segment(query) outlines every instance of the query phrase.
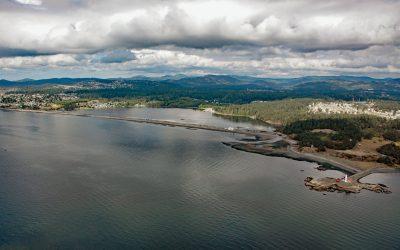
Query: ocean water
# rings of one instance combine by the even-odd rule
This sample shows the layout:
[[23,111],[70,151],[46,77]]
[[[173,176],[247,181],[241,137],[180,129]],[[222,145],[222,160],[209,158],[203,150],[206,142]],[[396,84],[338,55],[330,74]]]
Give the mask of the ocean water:
[[[0,249],[30,248],[37,249],[192,249],[278,248],[291,249],[400,249],[400,174],[376,174],[366,177],[364,181],[385,183],[391,187],[392,194],[378,194],[366,191],[356,194],[321,193],[309,190],[303,185],[305,177],[342,176],[341,172],[330,170],[322,172],[315,169],[317,164],[270,157],[238,151],[225,146],[220,142],[236,139],[233,134],[83,117],[68,117],[57,115],[10,112],[0,111]],[[235,121],[227,120],[197,111],[173,110],[130,109],[115,111],[115,115],[129,115],[137,117],[140,111],[153,119],[178,119],[215,124],[236,125]],[[239,121],[239,126],[265,126],[261,124],[254,124]]]
[[273,131],[273,128],[262,122],[244,117],[237,117],[221,116],[215,115],[209,112],[204,112],[196,110],[188,109],[166,108],[121,108],[123,109],[101,110],[83,110],[75,111],[75,113],[84,114],[91,114],[111,116],[141,118],[172,121],[182,123],[203,124],[216,126],[225,128],[232,127],[237,127],[249,129],[255,129],[260,130]]

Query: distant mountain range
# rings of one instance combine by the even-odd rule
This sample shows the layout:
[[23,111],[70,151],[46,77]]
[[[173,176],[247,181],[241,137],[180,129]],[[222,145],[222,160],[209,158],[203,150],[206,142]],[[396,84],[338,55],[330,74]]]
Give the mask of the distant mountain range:
[[0,87],[7,87],[12,86],[14,87],[23,86],[55,84],[72,84],[97,81],[103,83],[112,82],[117,80],[124,81],[140,81],[169,82],[182,85],[192,86],[227,85],[252,85],[270,88],[288,88],[300,85],[315,84],[320,84],[327,83],[351,89],[358,88],[364,89],[369,87],[373,88],[382,84],[385,86],[400,83],[400,78],[386,78],[380,79],[367,77],[347,76],[308,76],[296,78],[263,78],[247,76],[231,75],[215,75],[193,76],[188,76],[181,74],[176,75],[169,75],[158,77],[136,76],[129,78],[55,78],[35,80],[33,79],[25,79],[14,81],[0,79]]
[[26,79],[16,81],[0,80],[0,87],[20,87],[62,85],[87,84],[95,82],[104,84],[105,85],[119,82],[129,86],[134,86],[136,90],[152,89],[150,90],[158,93],[172,91],[187,91],[197,90],[203,93],[219,91],[223,91],[228,94],[232,91],[241,91],[241,94],[245,95],[257,93],[258,98],[266,99],[263,97],[269,93],[278,96],[275,98],[298,97],[329,97],[343,99],[350,99],[354,98],[365,99],[371,98],[394,99],[400,100],[400,78],[389,78],[379,79],[367,77],[345,76],[310,76],[295,78],[264,78],[247,76],[229,75],[211,75],[197,76],[175,75],[168,75],[160,77],[137,76],[129,78],[112,78],[108,79],[92,78],[56,78],[36,80]]

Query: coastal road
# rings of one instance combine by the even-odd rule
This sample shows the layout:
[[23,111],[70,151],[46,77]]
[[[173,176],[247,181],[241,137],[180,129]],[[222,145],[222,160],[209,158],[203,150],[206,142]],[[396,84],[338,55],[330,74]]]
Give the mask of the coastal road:
[[308,159],[313,160],[314,160],[319,163],[326,163],[331,165],[337,168],[344,170],[349,173],[354,174],[358,173],[361,171],[357,169],[343,164],[333,160],[320,156],[308,153],[301,153],[295,150],[291,144],[289,147],[288,145],[288,151],[295,154],[300,155],[298,156],[302,157],[306,156]]

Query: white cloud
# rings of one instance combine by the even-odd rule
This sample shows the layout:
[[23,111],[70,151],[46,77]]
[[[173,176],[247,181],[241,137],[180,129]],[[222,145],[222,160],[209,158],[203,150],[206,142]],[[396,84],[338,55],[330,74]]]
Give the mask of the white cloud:
[[72,66],[80,64],[73,55],[58,54],[58,55],[45,56],[23,57],[16,57],[0,58],[0,69],[14,69],[25,68],[46,67],[51,67],[49,68],[59,67]]
[[17,2],[21,4],[28,5],[35,5],[37,6],[42,5],[42,1],[40,0],[14,0]]
[[[138,67],[145,71],[165,67],[169,70],[241,72],[252,74],[285,74],[289,71],[304,74],[309,74],[322,71],[336,73],[345,72],[359,72],[363,74],[376,71],[397,74],[399,66],[400,26],[400,2],[371,0],[360,1],[352,0],[298,0],[294,1],[254,0],[245,1],[233,0],[173,0],[169,1],[153,0],[146,1],[132,0],[98,1],[80,0],[60,0],[56,1],[18,0],[21,4],[42,5],[42,9],[28,8],[0,2],[0,58],[0,66],[4,68],[24,68],[37,66],[54,68],[71,67],[75,65],[87,70],[110,69],[110,74],[116,73],[120,70],[128,71]],[[102,65],[105,61],[113,65]],[[129,54],[130,49],[135,55]],[[63,59],[66,65],[62,65]]]
[[[65,71],[74,70],[93,72],[97,75],[112,77],[116,75],[121,76],[130,76],[136,74],[145,74],[149,73],[168,74],[180,73],[191,74],[206,73],[243,74],[263,76],[297,76],[311,74],[323,75],[330,74],[353,74],[377,76],[400,76],[400,48],[389,46],[384,47],[376,46],[364,50],[352,51],[330,51],[305,53],[301,52],[293,52],[287,49],[265,48],[236,48],[238,47],[219,49],[194,49],[166,46],[149,49],[137,49],[130,51],[121,50],[102,52],[90,55],[70,54],[62,54],[46,56],[16,57],[0,58],[0,69],[24,70],[28,69]],[[259,57],[248,55],[259,55]]]
[[[0,10],[0,39],[2,46],[34,50],[44,53],[67,53],[80,51],[87,52],[118,47],[136,48],[170,44],[189,47],[211,47],[238,44],[255,44],[261,46],[272,46],[283,45],[296,50],[339,49],[355,49],[364,48],[374,45],[398,45],[400,36],[400,1],[378,1],[369,0],[361,2],[345,1],[263,1],[253,1],[247,2],[231,0],[217,1],[208,0],[204,1],[155,1],[151,5],[135,4],[120,1],[120,8],[114,7],[107,11],[93,5],[73,11],[56,12],[49,7],[47,11],[17,11],[9,12]],[[18,0],[32,4],[41,2],[37,0]]]

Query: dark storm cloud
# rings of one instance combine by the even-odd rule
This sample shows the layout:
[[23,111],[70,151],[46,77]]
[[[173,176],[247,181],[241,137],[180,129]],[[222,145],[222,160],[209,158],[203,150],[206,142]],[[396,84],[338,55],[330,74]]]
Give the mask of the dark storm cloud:
[[4,48],[0,47],[0,59],[1,57],[5,57],[26,56],[33,56],[44,55],[48,55],[45,53],[38,53],[37,51],[33,50],[16,49],[12,48]]
[[[252,44],[268,46],[277,46],[282,45],[295,50],[306,51],[344,49],[363,49],[375,45],[398,45],[400,24],[399,2],[389,1],[270,1],[250,1],[249,3],[241,1],[151,1],[143,4],[139,1],[63,1],[17,0],[26,3],[41,3],[42,10],[32,9],[29,13],[24,9],[19,12],[13,7],[13,16],[4,13],[1,30],[9,29],[9,25],[13,20],[13,29],[1,34],[4,44],[18,46],[15,42],[18,39],[23,40],[21,47],[43,52],[68,53],[79,51],[86,52],[123,46],[127,48],[148,47],[159,45],[172,45],[197,48],[209,48],[240,44]],[[53,15],[61,10],[61,14]]]
[[279,1],[251,0],[247,1],[231,0],[173,0],[169,1],[155,0],[144,1],[128,0],[9,0],[0,2],[0,58],[0,64],[3,70],[29,67],[36,64],[41,65],[48,63],[48,68],[64,66],[104,70],[105,63],[111,72],[150,68],[161,69],[163,64],[169,69],[197,72],[218,70],[263,74],[267,72],[273,74],[293,70],[312,73],[320,70],[324,72],[345,72],[350,69],[363,73],[375,67],[390,74],[399,74],[399,62],[395,58],[399,56],[400,34],[400,1],[378,0],[330,0],[324,1],[312,0]]
[[111,51],[106,51],[98,54],[94,56],[95,58],[91,61],[95,62],[106,63],[120,63],[129,61],[134,60],[136,59],[134,53],[128,50],[115,50]]

